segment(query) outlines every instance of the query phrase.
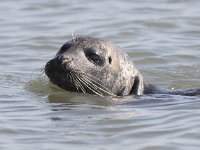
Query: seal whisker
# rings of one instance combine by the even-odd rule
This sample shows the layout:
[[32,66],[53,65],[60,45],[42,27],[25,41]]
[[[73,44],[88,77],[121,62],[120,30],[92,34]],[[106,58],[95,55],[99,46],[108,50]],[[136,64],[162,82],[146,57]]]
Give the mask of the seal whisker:
[[104,88],[112,93],[105,85],[107,85],[100,80],[94,76],[85,74],[84,72],[83,74],[84,76],[89,79],[93,81]]
[[76,76],[74,76],[77,80],[76,81],[78,85],[83,93],[86,93],[86,91],[82,84],[81,80],[80,82],[80,78],[77,74],[73,74]]
[[90,90],[96,94],[102,97],[103,97],[103,92],[102,94],[99,90],[98,92],[98,89],[94,89],[94,86],[93,86],[89,83],[83,78],[79,78],[82,83]]
[[[108,94],[111,96],[115,96],[113,97],[117,96],[114,94],[102,84],[101,84],[94,80],[90,78],[87,78],[85,75],[85,80],[91,84],[93,88],[94,86],[95,88],[95,89],[99,90]],[[93,83],[94,81],[95,83],[96,84]],[[98,83],[99,86],[97,86]]]
[[[113,92],[112,94],[112,90],[111,92],[102,82],[98,82],[94,79],[90,78],[90,77],[85,75],[84,78],[85,76],[85,80],[86,80],[92,84],[93,86],[106,93],[112,96],[116,96]],[[97,86],[98,85],[100,86]]]
[[72,74],[71,73],[70,71],[68,75],[69,75],[70,84],[71,82],[75,87],[78,91],[77,86],[75,82]]
[[97,95],[102,95],[102,93],[100,93],[97,89],[93,89],[95,88],[83,78],[80,76],[79,77],[79,81],[89,89],[93,92],[97,94],[98,92],[99,94]]
[[92,82],[85,78],[82,79],[85,81],[92,89],[93,87],[93,91],[94,90],[97,92],[102,94],[98,87],[93,84]]
[[71,73],[69,73],[67,74],[69,78],[69,82],[72,83],[73,83],[73,79],[72,78]]
[[70,71],[70,75],[73,83],[78,92],[79,92],[79,86],[77,82],[74,77],[75,77],[75,74],[71,72]]
[[81,74],[87,76],[85,77],[89,77],[93,78],[98,81],[102,83],[102,80],[101,80],[96,77],[92,75],[90,75],[84,72],[81,72]]
[[[117,97],[116,96],[116,95],[112,93],[113,92],[108,89],[109,88],[104,87],[106,86],[102,84],[104,83],[100,83],[93,79],[85,75],[85,76],[82,76],[82,79],[84,77],[84,80],[93,88],[99,92],[101,91],[106,93],[110,95],[111,96]],[[100,86],[97,86],[98,85]]]

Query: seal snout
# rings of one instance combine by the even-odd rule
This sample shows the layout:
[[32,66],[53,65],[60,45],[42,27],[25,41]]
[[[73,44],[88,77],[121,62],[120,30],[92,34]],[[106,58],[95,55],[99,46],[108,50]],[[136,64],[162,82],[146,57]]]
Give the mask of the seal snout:
[[73,69],[71,68],[73,67],[72,64],[73,58],[71,58],[67,56],[58,56],[60,57],[56,57],[48,62],[47,63],[45,66],[45,72],[48,77],[50,77],[51,74],[58,72],[65,72]]

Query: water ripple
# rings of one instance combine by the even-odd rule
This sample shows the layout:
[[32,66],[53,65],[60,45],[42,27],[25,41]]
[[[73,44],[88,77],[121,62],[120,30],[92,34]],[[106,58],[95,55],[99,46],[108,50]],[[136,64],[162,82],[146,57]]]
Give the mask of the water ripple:
[[87,94],[74,93],[66,92],[51,84],[44,75],[44,64],[54,56],[63,43],[72,38],[71,34],[93,36],[114,41],[129,55],[147,82],[153,83],[161,87],[170,89],[191,88],[199,88],[200,72],[200,46],[199,42],[200,28],[200,0],[151,0],[131,1],[127,0],[121,1],[94,0],[72,1],[56,0],[31,1],[19,0],[2,0],[0,7],[1,14],[0,37],[0,122],[0,149],[28,149],[32,150],[39,149],[79,149],[105,149],[130,149],[147,150],[164,149],[168,150],[187,149],[199,149],[200,128],[200,97],[175,96],[169,95],[147,95],[140,97],[133,96],[115,99],[98,97]]

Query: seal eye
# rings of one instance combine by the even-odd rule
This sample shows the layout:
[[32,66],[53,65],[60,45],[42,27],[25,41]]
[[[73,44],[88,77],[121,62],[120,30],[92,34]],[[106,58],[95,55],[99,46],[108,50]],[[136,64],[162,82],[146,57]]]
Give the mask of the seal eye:
[[96,54],[93,49],[87,49],[85,53],[86,56],[88,60],[95,64],[99,65],[103,65],[104,60],[103,59],[100,55]]
[[91,53],[86,56],[94,62],[97,62],[98,64],[99,60],[99,56],[96,54]]
[[70,43],[65,43],[60,49],[60,53],[63,53],[67,50],[72,46]]
[[88,55],[86,56],[88,60],[92,61],[93,63],[101,65],[102,64],[101,61],[102,63],[100,56],[94,53],[88,53],[90,54],[86,54]]

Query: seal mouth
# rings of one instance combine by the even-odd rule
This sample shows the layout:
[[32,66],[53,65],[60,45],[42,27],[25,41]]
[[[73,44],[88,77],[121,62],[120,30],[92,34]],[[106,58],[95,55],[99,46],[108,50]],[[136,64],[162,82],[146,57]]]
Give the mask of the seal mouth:
[[55,59],[51,59],[45,66],[45,73],[50,80],[50,82],[58,86],[59,87],[64,89],[68,91],[75,92],[89,93],[98,95],[104,97],[102,96],[107,96],[116,97],[116,95],[107,87],[105,85],[102,81],[95,77],[79,71],[70,69],[63,65],[58,64]]

